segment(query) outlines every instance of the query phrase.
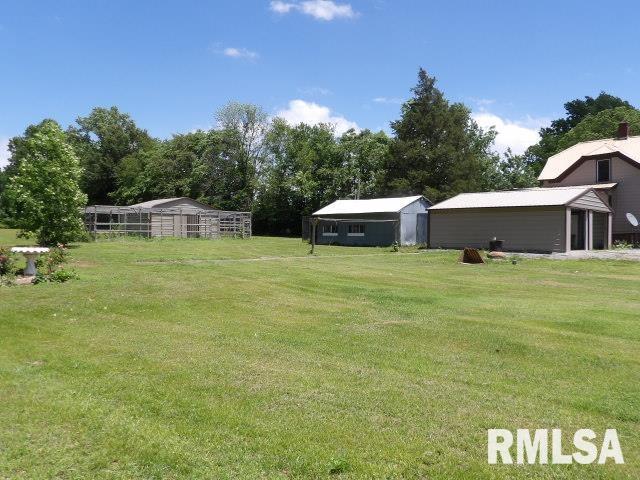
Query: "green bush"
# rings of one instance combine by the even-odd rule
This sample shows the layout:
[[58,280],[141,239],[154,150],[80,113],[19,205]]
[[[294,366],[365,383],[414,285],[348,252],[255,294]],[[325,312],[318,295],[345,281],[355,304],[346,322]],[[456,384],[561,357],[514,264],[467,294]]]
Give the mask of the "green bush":
[[624,240],[615,240],[613,244],[613,248],[616,249],[630,249],[634,248],[634,245]]
[[46,275],[53,273],[59,265],[63,264],[66,260],[67,256],[67,250],[65,246],[60,244],[56,247],[51,248],[48,253],[40,256],[36,262],[37,269],[43,270]]
[[37,262],[38,272],[34,280],[34,284],[51,282],[52,283],[63,283],[70,280],[79,278],[76,272],[72,270],[66,270],[61,266],[67,259],[67,250],[64,245],[60,244],[56,247],[51,248],[47,254],[41,256]]
[[14,275],[16,272],[16,264],[15,257],[8,247],[0,247],[0,276],[10,275]]
[[70,280],[80,278],[74,270],[68,270],[60,268],[61,269],[55,270],[48,274],[44,274],[40,272],[37,273],[34,280],[33,284],[50,283],[64,283]]

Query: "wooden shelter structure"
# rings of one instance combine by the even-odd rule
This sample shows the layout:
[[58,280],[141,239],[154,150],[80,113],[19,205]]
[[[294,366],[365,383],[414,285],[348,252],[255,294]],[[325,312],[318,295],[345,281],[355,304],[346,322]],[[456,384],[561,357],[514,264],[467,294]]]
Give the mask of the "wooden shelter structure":
[[217,210],[212,207],[185,197],[160,199],[128,206],[93,205],[85,208],[85,224],[88,231],[95,236],[104,235],[132,235],[144,237],[163,237],[206,238],[213,239],[226,236],[248,238],[252,236],[252,220],[250,212],[228,211]]

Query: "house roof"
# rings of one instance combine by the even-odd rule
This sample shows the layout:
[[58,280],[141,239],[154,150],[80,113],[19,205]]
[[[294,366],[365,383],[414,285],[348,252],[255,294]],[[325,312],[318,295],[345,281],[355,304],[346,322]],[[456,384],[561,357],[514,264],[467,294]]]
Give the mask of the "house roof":
[[211,207],[207,205],[192,199],[188,197],[172,197],[170,198],[156,199],[131,205],[130,207],[141,208],[160,208],[164,205],[170,203],[182,201],[190,203],[197,208],[203,207],[201,208],[211,209]]
[[632,136],[625,139],[607,139],[584,142],[579,143],[552,156],[548,159],[541,173],[538,178],[540,180],[553,180],[557,178],[579,161],[584,158],[600,156],[611,156],[620,155],[635,163],[640,167],[640,136]]
[[570,204],[577,198],[594,189],[588,186],[573,186],[571,187],[531,188],[527,189],[502,191],[471,193],[463,193],[430,207],[430,210],[485,208],[508,207],[531,207],[554,206],[562,206]]
[[613,183],[604,183],[585,185],[579,185],[580,187],[589,188],[596,190],[606,190],[611,189],[617,186],[619,184],[615,182],[611,182]]
[[323,215],[348,214],[371,213],[393,213],[398,212],[405,207],[419,199],[424,198],[421,194],[416,196],[387,198],[381,198],[358,200],[338,200],[328,205],[313,213],[314,216]]

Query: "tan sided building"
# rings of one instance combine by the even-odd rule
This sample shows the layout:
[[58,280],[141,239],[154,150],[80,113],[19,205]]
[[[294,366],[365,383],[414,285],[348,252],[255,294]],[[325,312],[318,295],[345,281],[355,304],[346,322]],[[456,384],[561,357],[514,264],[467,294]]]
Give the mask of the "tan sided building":
[[624,240],[631,243],[640,243],[640,228],[634,219],[640,219],[640,136],[629,136],[628,123],[619,124],[617,137],[579,143],[549,158],[539,177],[542,188],[495,192],[462,194],[431,207],[429,211],[429,245],[434,248],[461,248],[466,247],[487,248],[490,239],[504,240],[504,250],[540,252],[565,252],[574,250],[610,248],[615,240]]
[[621,122],[616,138],[592,141],[579,143],[549,158],[539,177],[543,187],[561,187],[581,185],[591,185],[609,205],[613,212],[612,236],[614,240],[624,240],[634,243],[640,242],[640,229],[631,224],[627,218],[629,212],[640,220],[640,136],[629,136],[629,125]]
[[504,240],[504,250],[511,251],[545,253],[584,249],[600,249],[609,248],[611,244],[612,211],[591,185],[570,187],[536,188],[506,191],[461,194],[433,206],[429,210],[429,247],[434,248],[452,248],[459,249],[467,247],[487,249],[492,239]]

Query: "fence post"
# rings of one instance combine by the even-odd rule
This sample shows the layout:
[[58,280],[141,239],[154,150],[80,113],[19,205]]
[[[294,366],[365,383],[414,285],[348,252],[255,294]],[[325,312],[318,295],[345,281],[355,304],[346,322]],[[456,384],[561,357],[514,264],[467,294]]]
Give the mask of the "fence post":
[[311,223],[312,230],[311,233],[312,239],[311,237],[312,243],[311,254],[315,254],[316,236],[316,231],[318,222],[318,218],[312,218]]

